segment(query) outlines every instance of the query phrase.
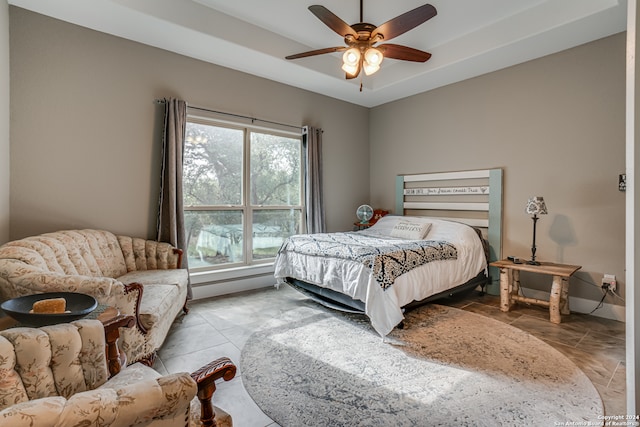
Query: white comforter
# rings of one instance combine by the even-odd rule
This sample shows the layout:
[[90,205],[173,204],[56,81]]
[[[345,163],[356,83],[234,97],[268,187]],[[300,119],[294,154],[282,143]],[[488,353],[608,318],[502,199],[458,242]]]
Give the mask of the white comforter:
[[[279,253],[275,263],[275,276],[279,283],[290,277],[340,292],[365,303],[365,312],[370,319],[373,327],[380,335],[385,336],[404,318],[401,308],[415,300],[420,300],[467,282],[487,267],[483,246],[475,230],[466,225],[455,222],[433,219],[428,219],[432,224],[425,240],[443,240],[452,244],[457,248],[458,256],[456,260],[433,261],[413,269],[397,278],[392,286],[384,290],[373,276],[371,269],[359,262],[325,257],[318,257],[289,252]],[[390,231],[402,217],[396,216],[384,216],[373,227],[358,232],[378,237],[382,237],[396,240],[400,239],[390,237]]]

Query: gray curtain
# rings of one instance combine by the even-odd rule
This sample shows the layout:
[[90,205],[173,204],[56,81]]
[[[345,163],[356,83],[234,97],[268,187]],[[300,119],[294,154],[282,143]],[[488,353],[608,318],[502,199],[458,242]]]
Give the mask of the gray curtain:
[[322,233],[326,231],[323,197],[322,174],[322,130],[306,125],[303,129],[303,146],[305,157],[305,168],[306,172],[305,179],[306,210],[307,233]]
[[[166,242],[184,251],[182,262],[182,268],[188,268],[187,253],[184,219],[182,186],[183,164],[184,141],[186,129],[186,117],[187,105],[185,101],[170,98],[164,100],[165,111],[164,119],[162,166],[159,208],[157,226],[157,241]],[[190,283],[188,289],[188,299],[192,299],[192,291]]]

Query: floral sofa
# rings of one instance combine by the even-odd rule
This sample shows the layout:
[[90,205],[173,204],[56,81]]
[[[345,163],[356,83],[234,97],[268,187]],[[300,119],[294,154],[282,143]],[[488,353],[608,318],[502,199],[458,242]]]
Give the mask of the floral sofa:
[[0,391],[0,425],[16,427],[65,426],[204,426],[232,427],[230,414],[211,404],[216,379],[232,380],[237,369],[228,358],[219,358],[192,374],[178,373],[162,376],[151,368],[141,363],[130,365],[111,378],[105,355],[105,331],[100,321],[85,319],[74,322],[38,328],[19,327],[0,332],[0,372],[2,376]]
[[0,246],[0,300],[4,301],[16,297],[38,293],[66,291],[84,293],[94,296],[100,305],[116,307],[121,313],[135,315],[137,327],[122,331],[120,343],[129,363],[142,361],[150,365],[163,342],[171,325],[181,310],[186,311],[188,272],[180,267],[182,252],[166,243],[125,236],[117,236],[109,231],[87,229],[54,232],[12,241]]

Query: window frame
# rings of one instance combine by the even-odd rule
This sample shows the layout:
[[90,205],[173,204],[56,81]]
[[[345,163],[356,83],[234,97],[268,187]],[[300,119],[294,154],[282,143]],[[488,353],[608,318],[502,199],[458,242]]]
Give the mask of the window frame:
[[[241,211],[243,226],[243,258],[237,262],[230,262],[218,265],[213,264],[205,266],[190,267],[190,274],[203,275],[233,270],[237,271],[257,269],[262,270],[273,265],[276,257],[253,259],[253,216],[255,211],[282,210],[294,210],[300,214],[300,229],[296,232],[303,233],[307,230],[305,207],[305,156],[302,131],[294,132],[247,123],[225,120],[187,113],[187,126],[191,123],[207,126],[221,127],[229,129],[239,130],[243,131],[243,141],[241,197],[241,205],[189,205],[184,203],[183,209],[184,213],[196,211],[214,212],[227,211]],[[259,133],[298,140],[300,149],[299,160],[299,178],[300,199],[298,205],[254,205],[251,200],[251,133]]]

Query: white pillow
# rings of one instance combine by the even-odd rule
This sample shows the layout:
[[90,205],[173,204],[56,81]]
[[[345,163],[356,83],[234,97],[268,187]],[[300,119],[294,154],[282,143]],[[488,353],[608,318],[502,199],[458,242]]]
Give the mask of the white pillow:
[[391,231],[390,235],[393,237],[415,240],[421,240],[426,237],[431,227],[431,222],[417,219],[401,219],[396,224]]
[[405,219],[401,216],[391,215],[386,215],[381,218],[372,226],[365,231],[383,236],[390,237],[390,233],[399,220]]

